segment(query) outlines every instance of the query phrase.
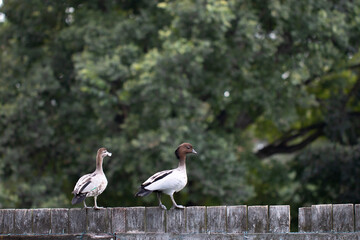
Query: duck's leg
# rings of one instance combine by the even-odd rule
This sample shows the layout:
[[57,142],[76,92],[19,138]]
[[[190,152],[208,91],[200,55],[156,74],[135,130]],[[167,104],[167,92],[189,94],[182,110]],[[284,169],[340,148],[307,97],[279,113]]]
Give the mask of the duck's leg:
[[173,194],[171,194],[170,197],[173,203],[173,205],[171,209],[178,208],[180,209],[184,209],[185,207],[181,205],[177,205],[174,199]]
[[94,204],[95,202],[94,209],[97,210],[104,208],[102,207],[98,207],[97,204],[97,196],[94,196]]
[[167,210],[166,206],[162,204],[161,199],[161,192],[157,192],[157,196],[159,201],[159,207],[165,210]]
[[86,200],[84,198],[83,204],[84,202],[84,208],[88,208],[86,204]]

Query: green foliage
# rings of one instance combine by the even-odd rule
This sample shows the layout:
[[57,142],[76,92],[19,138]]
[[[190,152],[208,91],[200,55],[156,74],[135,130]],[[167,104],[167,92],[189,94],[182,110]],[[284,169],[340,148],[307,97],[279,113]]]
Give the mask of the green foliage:
[[[270,143],[279,139],[287,143],[275,145],[275,153],[290,152],[289,145],[303,142],[314,132],[340,148],[348,149],[359,144],[359,69],[360,5],[358,1],[294,0],[278,1],[223,0],[149,1],[107,1],[91,0],[37,1],[5,0],[0,10],[7,16],[0,28],[0,207],[47,207],[70,206],[71,191],[79,176],[94,170],[96,149],[103,146],[113,153],[113,157],[105,159],[104,168],[110,185],[99,200],[99,204],[106,206],[156,204],[155,197],[134,200],[133,195],[140,184],[156,171],[176,167],[175,149],[181,142],[191,142],[199,154],[187,160],[189,184],[177,197],[182,204],[299,203],[321,201],[330,194],[335,201],[341,201],[331,190],[331,186],[322,189],[324,198],[317,198],[321,184],[330,183],[331,174],[312,178],[299,178],[307,168],[303,154],[307,154],[306,160],[326,159],[324,140],[302,152],[311,141],[298,148],[294,155],[263,160],[254,155],[253,149],[258,139]],[[312,197],[306,199],[296,195],[295,190],[313,183],[317,186],[304,195]],[[348,154],[347,150],[338,153],[338,158],[331,160],[334,167],[343,164],[338,161]],[[321,161],[314,161],[316,167],[328,165]],[[348,166],[356,165],[355,161],[349,159]],[[354,180],[355,171],[348,175]],[[353,201],[360,199],[354,195]]]
[[293,165],[293,167],[296,171],[296,180],[300,183],[296,190],[296,196],[298,202],[310,204],[313,202],[334,203],[357,202],[359,198],[359,185],[356,176],[358,176],[360,171],[359,159],[360,157],[359,145],[349,147],[336,144],[324,144],[323,146],[315,148],[316,149],[311,148],[299,155]]

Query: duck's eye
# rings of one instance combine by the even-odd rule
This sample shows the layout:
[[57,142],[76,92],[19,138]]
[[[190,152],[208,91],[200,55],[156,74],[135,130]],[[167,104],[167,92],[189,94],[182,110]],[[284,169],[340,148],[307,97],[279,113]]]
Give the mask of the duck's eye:
[[186,146],[187,149],[190,149],[190,146]]

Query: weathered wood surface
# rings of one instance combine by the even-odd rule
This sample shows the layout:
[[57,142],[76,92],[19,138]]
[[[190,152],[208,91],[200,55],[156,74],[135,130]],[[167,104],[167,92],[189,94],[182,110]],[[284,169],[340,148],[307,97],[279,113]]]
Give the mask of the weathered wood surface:
[[63,209],[59,208],[57,209],[51,209],[51,233],[54,234],[66,234],[69,232],[68,228],[69,214],[69,210],[67,209]]
[[126,240],[136,240],[140,239],[149,240],[221,240],[314,240],[360,240],[360,232],[349,232],[347,233],[252,233],[240,234],[218,233],[208,234],[204,233],[180,235],[176,235],[169,233],[124,233],[116,235],[104,234],[94,234],[88,233],[80,235],[76,234],[60,235],[37,235],[9,236],[10,235],[0,236],[0,238],[8,240],[17,240],[21,239],[34,240],[93,240],[113,240],[117,239]]
[[158,207],[147,207],[146,210],[146,232],[152,232],[156,233],[158,232],[162,233],[165,232],[165,210],[161,209]]
[[73,209],[69,209],[68,215],[69,213],[69,233],[81,233],[85,231],[86,229],[86,209],[74,208]]
[[247,231],[247,206],[243,205],[239,206],[227,206],[227,232],[230,233],[243,233]]
[[6,234],[9,233],[14,233],[14,221],[15,215],[14,217],[15,211],[15,209],[1,209],[0,212],[0,233]]
[[326,204],[322,205],[315,205],[311,206],[312,222],[312,231],[315,232],[330,232],[332,229],[332,205],[330,204]]
[[126,224],[125,219],[126,216],[125,211],[126,213],[126,208],[117,207],[112,209],[112,214],[112,232],[117,233],[121,233],[125,232],[125,228]]
[[126,228],[125,228],[127,232],[144,232],[145,230],[145,207],[129,207],[131,208],[126,208],[126,217],[125,221],[126,225]]
[[226,232],[226,207],[224,206],[215,206],[213,207],[207,207],[206,214],[208,215],[206,216],[207,222],[207,233],[222,233]]
[[185,209],[172,209],[166,212],[166,232],[171,233],[177,234],[184,233],[186,232],[185,217],[186,216]]
[[338,232],[353,232],[354,230],[354,209],[353,204],[334,204],[333,207],[333,231]]
[[24,234],[32,233],[32,209],[16,209],[14,213],[14,233],[19,234]]
[[299,208],[298,219],[298,231],[301,232],[310,232],[312,231],[311,220],[312,222],[311,213],[311,207],[302,207],[304,208]]
[[32,213],[33,217],[33,226],[32,233],[47,234],[51,233],[51,209],[33,209]]
[[248,232],[251,233],[264,233],[268,232],[268,206],[249,206],[248,209]]
[[203,233],[206,231],[205,218],[205,213],[206,207],[199,206],[195,206],[193,207],[187,207],[186,210],[186,221],[187,225],[186,232],[189,233]]
[[[158,207],[105,208],[100,210],[75,208],[71,209],[0,209],[0,237],[14,235],[29,238],[36,236],[43,238],[54,236],[60,237],[65,236],[79,236],[84,239],[95,237],[99,239],[110,237],[119,236],[118,239],[135,239],[139,236],[157,236],[161,239],[178,239],[179,235],[183,239],[190,239],[194,236],[210,236],[205,239],[211,239],[215,236],[226,239],[229,235],[234,239],[256,239],[271,239],[275,236],[280,236],[284,239],[305,239],[309,236],[315,236],[319,239],[332,239],[333,234],[342,234],[337,239],[345,239],[350,236],[355,238],[347,239],[358,239],[360,221],[360,205],[346,204],[315,205],[299,209],[299,233],[290,233],[290,207],[286,205],[270,206],[212,206],[206,207],[202,206],[188,207],[181,209],[163,210]],[[144,239],[152,239],[151,237],[147,237]]]
[[269,209],[269,232],[276,233],[283,233],[290,232],[290,206],[286,205],[280,205],[278,206],[270,206]]
[[99,233],[109,233],[112,231],[111,228],[111,218],[110,220],[111,213],[111,209],[103,208],[105,209],[96,210],[92,208],[88,208],[90,209],[87,209],[87,225],[86,232]]
[[355,204],[355,231],[360,231],[360,204]]

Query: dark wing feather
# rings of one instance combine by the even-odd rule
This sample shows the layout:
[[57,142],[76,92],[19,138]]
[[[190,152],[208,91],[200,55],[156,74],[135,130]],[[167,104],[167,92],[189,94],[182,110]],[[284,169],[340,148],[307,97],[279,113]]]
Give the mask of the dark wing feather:
[[173,170],[167,170],[163,171],[156,173],[144,182],[144,183],[140,186],[145,187],[165,177],[173,172]]

